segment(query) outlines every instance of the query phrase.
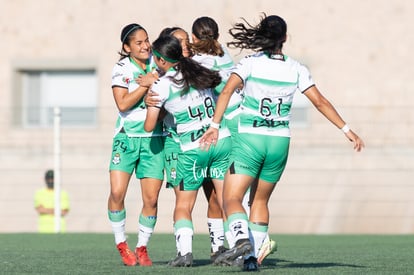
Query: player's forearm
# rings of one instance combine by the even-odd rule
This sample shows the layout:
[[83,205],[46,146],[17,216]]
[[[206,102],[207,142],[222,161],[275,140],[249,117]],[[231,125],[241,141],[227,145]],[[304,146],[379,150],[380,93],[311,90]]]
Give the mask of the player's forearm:
[[340,129],[341,128],[345,125],[345,122],[333,106],[328,102],[326,102],[326,104],[319,107],[318,110],[331,122]]

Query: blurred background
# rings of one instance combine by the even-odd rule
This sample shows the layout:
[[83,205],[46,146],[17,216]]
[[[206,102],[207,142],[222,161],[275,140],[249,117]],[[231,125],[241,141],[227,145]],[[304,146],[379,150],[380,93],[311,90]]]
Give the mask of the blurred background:
[[[111,90],[111,70],[119,58],[121,28],[134,21],[145,27],[152,42],[165,26],[180,26],[190,32],[192,23],[199,16],[210,16],[218,22],[220,29],[220,42],[224,44],[229,41],[228,29],[243,16],[250,23],[259,23],[261,12],[279,15],[287,21],[289,37],[283,51],[308,66],[319,89],[330,100],[352,129],[364,139],[367,149],[357,154],[341,132],[331,124],[300,94],[295,99],[290,156],[286,170],[274,192],[269,205],[271,213],[269,231],[273,233],[339,234],[414,234],[414,89],[413,70],[414,58],[411,52],[414,47],[414,2],[403,0],[349,0],[339,1],[317,0],[310,1],[292,0],[167,0],[163,1],[111,0],[0,0],[0,221],[0,232],[36,232],[37,213],[34,208],[34,192],[44,186],[44,172],[54,166],[54,148],[53,107],[61,108],[61,188],[68,192],[71,206],[67,219],[67,232],[112,232],[107,217],[107,199],[109,192],[109,163],[113,131],[117,113]],[[127,197],[127,231],[136,232],[141,199],[139,180],[131,180]],[[160,195],[159,216],[156,232],[172,232],[173,191],[163,188]],[[196,233],[207,233],[206,201],[201,192],[193,214]],[[230,50],[236,62],[248,53]]]

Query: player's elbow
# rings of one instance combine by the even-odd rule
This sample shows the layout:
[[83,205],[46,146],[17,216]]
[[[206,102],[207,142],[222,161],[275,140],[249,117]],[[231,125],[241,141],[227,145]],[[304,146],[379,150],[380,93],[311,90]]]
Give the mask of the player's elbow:
[[127,112],[129,110],[129,106],[128,106],[124,104],[117,104],[117,107],[120,112]]
[[144,129],[146,132],[150,132],[154,130],[155,126],[156,125],[147,121],[145,121],[144,125]]

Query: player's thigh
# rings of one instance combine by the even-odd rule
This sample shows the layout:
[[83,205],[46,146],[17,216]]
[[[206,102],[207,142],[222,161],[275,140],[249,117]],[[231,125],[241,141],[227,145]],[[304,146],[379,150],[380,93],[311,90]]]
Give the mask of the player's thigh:
[[137,141],[139,144],[139,138],[132,138],[128,137],[125,133],[118,133],[113,139],[111,158],[109,169],[111,171],[116,170],[125,172],[131,175],[135,168],[137,160],[139,159],[139,152],[136,147]]
[[164,179],[164,142],[163,137],[148,137],[144,138],[140,138],[140,144],[136,146],[139,151],[139,160],[136,164],[136,177],[140,179],[147,178],[152,178],[162,180]]
[[209,153],[205,151],[198,149],[193,149],[186,151],[182,152],[178,155],[177,172],[177,178],[175,181],[175,186],[179,186],[180,190],[197,190],[201,187],[204,180],[207,176],[208,168],[207,166],[209,158]]
[[285,169],[287,163],[288,157],[289,152],[290,138],[286,137],[272,137],[267,140],[268,148],[260,173],[258,178],[264,181],[269,182],[276,184],[280,180],[281,176]]

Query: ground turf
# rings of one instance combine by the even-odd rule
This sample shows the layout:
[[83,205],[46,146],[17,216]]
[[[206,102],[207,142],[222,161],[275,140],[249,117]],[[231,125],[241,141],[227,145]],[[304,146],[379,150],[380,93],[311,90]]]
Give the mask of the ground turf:
[[[212,274],[216,273],[231,274],[237,274],[241,269],[234,267],[219,267],[210,265],[209,244],[209,235],[195,235],[193,244],[194,266],[189,268],[171,268],[165,264],[175,256],[175,244],[174,237],[169,234],[154,234],[149,247],[149,253],[154,262],[153,267],[127,267],[122,265],[111,234],[80,234],[0,234],[0,274],[131,274]],[[271,237],[278,242],[278,251],[266,258],[258,274],[414,274],[414,235],[317,235],[272,235]],[[129,234],[129,243],[132,249],[136,243],[136,234]]]

